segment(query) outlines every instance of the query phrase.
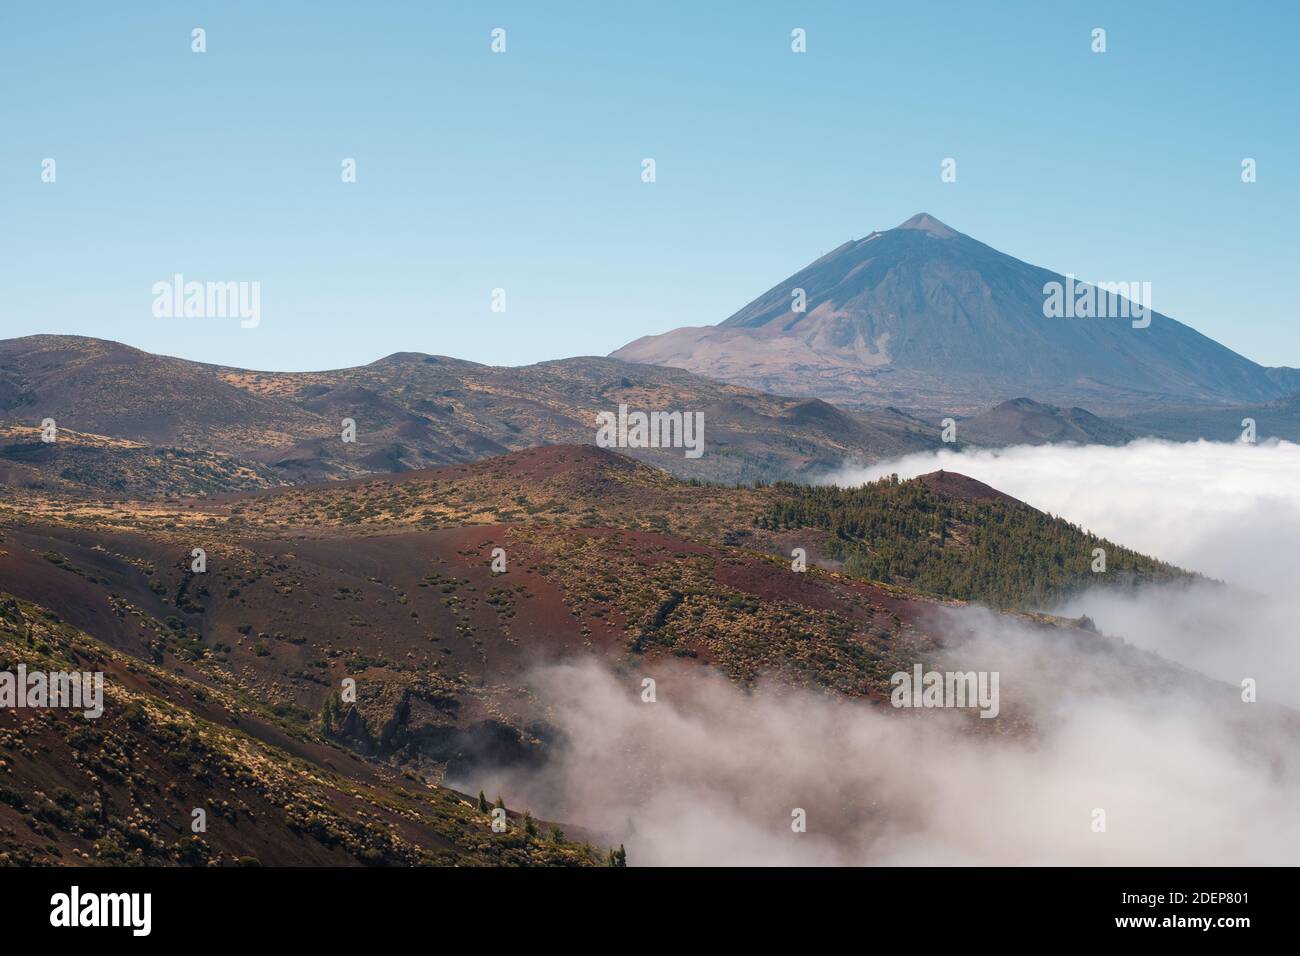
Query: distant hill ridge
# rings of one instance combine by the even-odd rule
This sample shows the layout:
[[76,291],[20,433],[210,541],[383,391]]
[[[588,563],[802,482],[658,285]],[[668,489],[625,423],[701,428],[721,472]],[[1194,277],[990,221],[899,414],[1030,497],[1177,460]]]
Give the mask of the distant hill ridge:
[[[705,415],[705,455],[688,459],[680,449],[626,449],[629,454],[683,476],[704,480],[739,481],[816,475],[850,460],[869,461],[938,446],[938,430],[896,411],[849,412],[816,399],[784,398],[701,378],[681,370],[635,366],[610,358],[581,357],[504,369],[446,357],[401,352],[355,368],[295,373],[253,371],[155,355],[117,343],[73,336],[32,336],[0,341],[0,475],[15,483],[80,486],[133,494],[217,492],[399,471],[479,459],[541,444],[595,442],[597,413],[619,408],[697,412]],[[51,445],[39,442],[38,425],[53,417],[66,440]],[[341,441],[342,420],[356,421],[356,443]]]

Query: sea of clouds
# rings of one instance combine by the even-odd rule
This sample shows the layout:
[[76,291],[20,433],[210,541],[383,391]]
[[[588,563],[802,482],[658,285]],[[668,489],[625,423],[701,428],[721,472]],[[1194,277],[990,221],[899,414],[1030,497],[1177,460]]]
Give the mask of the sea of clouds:
[[914,455],[873,467],[846,469],[830,480],[850,486],[895,473],[904,478],[940,469],[960,472],[1118,543],[1225,583],[1226,587],[1155,587],[1131,595],[1098,588],[1053,610],[1070,617],[1088,613],[1102,629],[1222,680],[1238,683],[1246,675],[1258,680],[1263,696],[1300,708],[1300,445],[1289,443],[1176,443],[1145,439],[1125,446],[1022,446],[994,451],[942,452]]
[[[1126,641],[1046,640],[1041,629],[976,607],[940,612],[932,627],[962,638],[951,660],[921,664],[1000,671],[1004,709],[1000,718],[985,722],[942,710],[884,712],[865,704],[767,681],[744,691],[698,665],[651,663],[618,676],[591,660],[538,669],[532,681],[558,734],[552,758],[541,771],[499,771],[452,784],[504,794],[509,804],[626,844],[632,865],[1283,864],[1300,856],[1300,725],[1282,705],[1300,707],[1300,617],[1294,585],[1300,529],[1300,446],[1143,442],[1121,448],[1048,446],[920,455],[840,474],[835,480],[851,485],[892,473],[905,477],[941,468],[965,474],[1119,542],[1223,581],[1115,595],[1096,588],[1051,611],[1092,616],[1102,631]],[[1175,677],[1157,687],[1135,677],[1150,660],[1150,651],[1187,668],[1160,668]],[[976,729],[1027,712],[1033,715],[1033,732]],[[1258,680],[1260,703],[1243,703],[1238,688],[1244,676]],[[659,682],[655,703],[640,700],[643,675]],[[807,832],[790,828],[795,807],[807,812]],[[1105,810],[1105,832],[1093,828],[1097,810]]]

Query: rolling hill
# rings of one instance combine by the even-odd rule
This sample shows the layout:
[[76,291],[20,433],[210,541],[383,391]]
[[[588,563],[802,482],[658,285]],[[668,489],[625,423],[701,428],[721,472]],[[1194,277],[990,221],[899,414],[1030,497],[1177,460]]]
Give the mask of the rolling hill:
[[[79,489],[130,495],[217,492],[398,471],[473,460],[543,444],[594,442],[597,412],[633,409],[703,413],[706,455],[691,460],[679,449],[627,449],[629,453],[684,477],[736,481],[817,475],[848,460],[869,461],[938,445],[937,430],[893,410],[853,414],[816,399],[782,398],[707,380],[679,370],[632,366],[610,358],[575,358],[518,368],[496,368],[439,356],[402,352],[354,369],[300,373],[254,372],[153,355],[117,343],[68,336],[36,336],[0,342],[0,476],[11,483],[68,491]],[[48,417],[61,429],[59,443],[41,443],[38,426]],[[343,420],[356,422],[356,442],[342,441]]]
[[1001,404],[959,423],[958,437],[961,442],[983,446],[1032,445],[1063,442],[1116,445],[1131,441],[1135,436],[1114,422],[1099,417],[1080,407],[1065,408],[1039,403],[1027,398],[1018,398]]

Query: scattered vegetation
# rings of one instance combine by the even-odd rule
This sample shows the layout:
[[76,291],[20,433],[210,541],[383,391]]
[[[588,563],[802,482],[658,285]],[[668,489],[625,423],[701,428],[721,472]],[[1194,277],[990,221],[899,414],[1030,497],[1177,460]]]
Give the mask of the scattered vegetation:
[[[1014,608],[1041,607],[1083,588],[1099,585],[1124,585],[1186,577],[1186,572],[1096,536],[1060,518],[1045,514],[1016,500],[998,496],[973,502],[935,493],[919,478],[901,481],[895,475],[857,488],[775,484],[776,496],[754,525],[772,531],[812,528],[828,532],[824,549],[831,559],[844,562],[847,571],[874,580],[908,585],[929,594]],[[1105,551],[1105,575],[1092,570],[1097,547]]]

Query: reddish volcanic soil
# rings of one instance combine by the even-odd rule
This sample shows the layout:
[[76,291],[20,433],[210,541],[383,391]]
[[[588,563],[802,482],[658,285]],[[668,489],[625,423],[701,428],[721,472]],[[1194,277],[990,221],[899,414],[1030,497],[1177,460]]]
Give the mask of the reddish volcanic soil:
[[1018,502],[1018,500],[974,479],[958,473],[940,470],[919,476],[919,480],[933,493],[969,502],[992,501]]

